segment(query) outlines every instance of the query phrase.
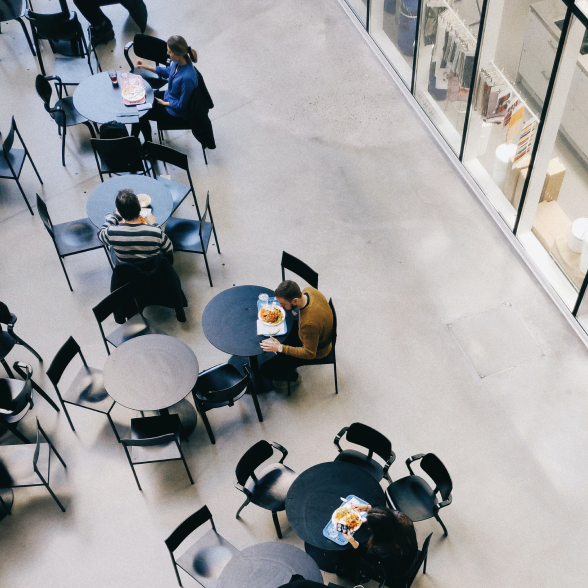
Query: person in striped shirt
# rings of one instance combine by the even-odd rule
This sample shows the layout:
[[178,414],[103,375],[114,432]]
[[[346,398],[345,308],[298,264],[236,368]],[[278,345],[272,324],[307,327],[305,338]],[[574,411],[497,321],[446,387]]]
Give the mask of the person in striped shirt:
[[145,217],[144,224],[140,216],[141,207],[138,199],[132,189],[123,189],[117,194],[115,213],[106,215],[104,224],[98,233],[98,237],[110,250],[111,256],[115,265],[122,263],[138,263],[162,253],[173,256],[173,247],[170,239],[156,223],[155,217],[150,214]]

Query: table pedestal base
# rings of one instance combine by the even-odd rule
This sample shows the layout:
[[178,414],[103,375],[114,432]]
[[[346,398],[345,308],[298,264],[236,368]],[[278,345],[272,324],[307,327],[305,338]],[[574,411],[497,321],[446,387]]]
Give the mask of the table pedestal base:
[[8,514],[3,506],[4,505],[10,512],[12,509],[13,501],[14,497],[12,489],[0,489],[0,497],[3,502],[0,502],[0,520],[9,515]]
[[304,546],[306,553],[312,557],[321,570],[330,573],[335,573],[339,559],[342,555],[342,551],[329,551],[318,548],[306,542],[305,541]]
[[186,399],[182,400],[169,408],[160,411],[161,414],[177,414],[180,418],[182,425],[180,436],[181,440],[186,440],[192,433],[195,430],[197,421],[197,414],[195,409],[191,403]]

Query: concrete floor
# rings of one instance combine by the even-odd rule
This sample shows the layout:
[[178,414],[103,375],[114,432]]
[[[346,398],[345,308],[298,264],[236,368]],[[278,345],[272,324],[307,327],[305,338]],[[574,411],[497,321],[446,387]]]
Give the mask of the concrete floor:
[[[445,462],[454,480],[453,504],[441,513],[450,533],[445,540],[436,521],[417,523],[419,542],[433,531],[427,576],[418,576],[417,586],[437,588],[583,586],[588,524],[583,514],[588,487],[583,465],[588,457],[587,350],[461,180],[335,0],[179,1],[173,4],[149,1],[150,33],[164,38],[180,32],[199,53],[199,66],[217,107],[211,113],[218,147],[205,166],[197,143],[189,133],[172,132],[169,145],[188,152],[199,199],[209,190],[223,256],[210,252],[214,288],[209,287],[202,258],[176,254],[176,265],[189,301],[187,323],[179,324],[170,311],[151,307],[146,314],[165,330],[192,346],[203,369],[227,359],[205,339],[200,325],[203,308],[215,294],[235,284],[278,285],[282,249],[300,257],[319,272],[321,290],[335,301],[340,327],[338,351],[340,394],[336,397],[329,367],[303,368],[304,383],[291,397],[271,392],[260,399],[266,422],[258,424],[250,399],[210,414],[218,443],[211,447],[201,422],[184,449],[196,483],[191,487],[179,462],[138,467],[144,491],[139,493],[123,453],[103,416],[72,407],[76,433],[40,397],[20,428],[32,439],[37,415],[68,464],[66,473],[56,464],[51,484],[68,509],[63,515],[43,488],[16,490],[13,516],[0,521],[0,586],[15,588],[92,586],[173,587],[176,581],[163,540],[178,523],[205,503],[213,512],[218,530],[238,548],[275,539],[271,516],[252,505],[234,520],[243,495],[233,488],[234,466],[245,449],[261,438],[281,442],[290,451],[287,462],[296,472],[335,457],[334,437],[341,427],[359,419],[388,435],[399,458],[390,471],[394,479],[407,473],[403,461],[414,453],[433,451]],[[43,370],[69,335],[76,337],[91,365],[102,367],[106,356],[91,308],[109,292],[110,270],[103,252],[95,251],[65,260],[75,292],[70,293],[49,238],[37,214],[30,216],[13,182],[0,181],[0,296],[19,317],[18,332],[46,358],[43,367],[25,350],[16,348],[8,359],[30,361],[37,379],[52,394]],[[59,137],[33,88],[37,67],[17,23],[3,24],[0,39],[0,127],[5,134],[13,113],[45,183],[41,188],[27,163],[21,181],[32,202],[37,190],[46,200],[55,223],[85,216],[86,194],[100,183],[85,128],[73,129],[67,141],[67,169],[60,166]],[[509,302],[544,353],[541,357],[480,379],[447,324]],[[105,8],[115,25],[117,41],[99,49],[104,69],[123,64],[123,45],[137,30],[121,6]],[[303,546],[281,514],[285,542]],[[113,415],[122,428],[134,414],[117,406]],[[495,340],[509,335],[493,323],[488,328]],[[193,216],[189,202],[178,213]],[[184,586],[197,585],[184,574]]]

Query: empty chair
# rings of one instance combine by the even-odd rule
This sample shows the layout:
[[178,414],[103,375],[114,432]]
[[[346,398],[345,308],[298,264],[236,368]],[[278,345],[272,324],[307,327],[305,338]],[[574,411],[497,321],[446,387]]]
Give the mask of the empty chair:
[[[210,285],[213,286],[207,257],[207,252],[212,233],[215,239],[217,251],[220,255],[220,250],[214,222],[210,208],[209,197],[209,193],[207,193],[206,203],[204,214],[197,220],[170,217],[166,222],[165,232],[171,240],[175,252],[184,251],[203,255]],[[194,201],[199,215],[195,194],[194,193]],[[210,221],[206,220],[210,215]]]
[[[429,453],[414,455],[405,461],[411,475],[396,481],[389,485],[386,491],[387,502],[394,508],[403,512],[414,522],[425,520],[434,517],[440,524],[447,536],[447,530],[438,513],[440,509],[451,504],[452,481],[446,468],[436,455]],[[415,475],[411,467],[411,463],[419,459],[422,470],[433,480],[435,487],[431,488],[429,484],[419,476]],[[437,493],[441,497],[441,503],[437,497]]]
[[[60,348],[47,371],[47,375],[54,387],[72,430],[75,431],[71,418],[65,404],[79,406],[106,415],[117,440],[120,441],[117,430],[110,414],[115,404],[114,400],[107,394],[103,381],[102,371],[88,365],[79,346],[73,337],[69,337],[65,344]],[[58,385],[65,371],[78,353],[83,364],[77,373],[72,382],[65,392],[61,392]]]
[[130,68],[130,72],[139,75],[148,82],[153,89],[160,89],[168,83],[167,79],[160,77],[157,73],[141,68],[135,69],[135,65],[129,56],[129,52],[132,47],[136,56],[140,58],[155,62],[155,66],[166,65],[169,58],[167,52],[167,44],[164,40],[145,34],[136,34],[133,40],[126,44],[124,50],[124,54]]
[[202,418],[212,444],[214,444],[215,440],[206,412],[218,407],[231,406],[248,392],[251,394],[259,422],[264,422],[255,390],[255,386],[251,385],[252,380],[248,366],[244,366],[246,374],[243,378],[237,368],[228,363],[218,365],[200,373],[195,387],[192,391],[196,407]]
[[[117,347],[123,343],[137,336],[151,334],[167,334],[152,325],[140,312],[132,293],[132,286],[130,283],[114,291],[93,308],[93,312],[95,316],[108,354],[110,355],[110,350],[108,344]],[[108,335],[105,335],[102,324],[109,316],[119,312],[123,313],[131,317]]]
[[22,420],[33,406],[32,391],[32,369],[29,365],[19,362],[15,362],[13,366],[15,370],[19,367],[25,371],[25,380],[10,378],[0,379],[0,423],[26,444],[31,443],[17,428],[18,423]]
[[[0,446],[0,488],[11,488],[41,486],[45,486],[48,491],[62,511],[65,513],[65,509],[52,490],[49,485],[50,479],[50,466],[51,452],[53,452],[65,469],[66,465],[50,440],[41,427],[37,418],[37,430],[36,443],[27,445],[6,445]],[[40,441],[42,436],[46,442]],[[4,503],[0,506],[7,507]]]
[[[14,118],[12,116],[10,128],[2,145],[2,153],[0,153],[0,179],[11,179],[15,181],[24,199],[31,214],[34,215],[29,202],[19,180],[26,156],[28,158],[41,184],[43,183],[26,146],[17,128]],[[19,139],[23,149],[13,148],[14,138],[15,131]]]
[[282,281],[286,280],[285,273],[286,269],[294,273],[302,278],[312,287],[318,289],[318,273],[316,272],[306,264],[297,258],[284,251],[283,251],[281,263],[282,275]]
[[53,52],[62,55],[55,57],[54,75],[60,78],[64,86],[76,85],[88,77],[102,71],[95,51],[92,45],[87,42],[81,25],[75,12],[62,12],[51,14],[42,14],[28,10],[26,15],[31,25],[35,45],[42,75],[47,76],[39,44],[39,40],[47,40]]
[[27,0],[3,0],[0,3],[0,23],[14,20],[18,21],[21,26],[33,56],[36,56],[32,41],[22,17],[25,16],[27,8]]
[[[89,129],[91,137],[95,137],[95,133],[92,126],[89,121],[76,110],[73,103],[73,97],[62,98],[62,93],[63,85],[60,78],[55,76],[45,77],[37,75],[35,84],[37,93],[43,101],[45,110],[49,113],[58,126],[58,132],[62,138],[62,165],[65,166],[65,144],[67,128],[81,124],[85,126]],[[52,107],[51,104],[52,88],[48,80],[55,80],[58,94],[58,99]]]
[[89,219],[85,218],[54,225],[51,220],[45,203],[37,193],[37,206],[39,214],[53,242],[68,284],[71,292],[73,289],[63,262],[63,258],[80,253],[102,248],[111,264],[110,258],[105,250],[103,245],[98,239],[96,229]]
[[[236,468],[236,474],[237,482],[234,486],[246,495],[246,500],[237,511],[236,518],[238,518],[242,509],[250,503],[254,504],[272,512],[272,516],[278,538],[282,539],[282,536],[277,513],[285,510],[285,503],[288,490],[298,475],[295,472],[283,464],[288,452],[284,447],[274,442],[270,443],[262,439],[246,452],[240,460]],[[278,463],[272,463],[255,475],[255,470],[272,457],[274,448],[281,452],[282,456]]]
[[[182,587],[178,566],[205,588],[214,588],[221,573],[228,562],[240,551],[236,548],[217,532],[212,516],[207,506],[203,506],[179,525],[165,541],[171,557],[178,583]],[[178,548],[191,534],[210,520],[212,528],[191,545],[183,554],[176,559],[175,552]]]
[[[347,427],[343,428],[334,439],[334,443],[337,447],[339,453],[335,460],[355,464],[369,472],[378,482],[384,477],[390,482],[392,482],[387,471],[395,460],[396,456],[392,449],[392,444],[386,437],[374,429],[361,423],[356,422]],[[350,443],[366,448],[368,450],[367,454],[352,449],[342,450],[340,445],[340,441],[343,437]],[[384,460],[384,466],[380,465],[373,457],[374,453]]]
[[182,460],[191,484],[194,484],[180,445],[181,420],[177,414],[165,415],[131,419],[131,438],[121,439],[128,460],[139,489],[142,490],[134,465],[165,461]]
[[[166,186],[172,195],[173,203],[172,214],[189,194],[192,193],[199,220],[200,214],[190,173],[189,168],[187,155],[168,147],[150,142],[145,142],[144,147],[147,158],[150,160],[154,177]],[[156,176],[154,164],[156,160],[166,164],[170,164],[187,172],[189,186],[161,176]]]
[[[17,316],[10,312],[6,304],[0,301],[0,361],[5,369],[9,377],[13,378],[13,375],[5,359],[5,358],[15,345],[20,345],[26,348],[42,362],[43,361],[40,355],[14,332],[14,326],[17,320]],[[7,331],[2,330],[2,324],[7,324]]]
[[91,139],[91,142],[102,183],[104,180],[103,174],[111,175],[116,174],[128,173],[148,175],[149,172],[143,158],[139,141],[137,137],[131,136],[112,139]]

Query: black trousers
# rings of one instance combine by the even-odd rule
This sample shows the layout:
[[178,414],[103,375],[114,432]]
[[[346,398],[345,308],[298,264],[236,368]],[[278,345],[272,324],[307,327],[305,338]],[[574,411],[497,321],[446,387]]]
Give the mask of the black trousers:
[[[90,23],[92,27],[106,26],[108,28],[112,28],[112,24],[101,9],[99,0],[73,0],[75,5],[86,19]],[[136,3],[144,4],[144,0],[123,0],[117,3],[119,3],[129,10],[129,6],[132,6],[133,3],[138,4]]]
[[[150,121],[161,121],[163,122],[167,120],[175,122],[180,118],[169,113],[163,105],[156,101],[155,100],[152,107],[145,115],[140,118],[140,122],[132,125],[132,134],[137,137],[142,133],[145,141],[152,142],[152,131]],[[156,91],[154,94],[156,98],[164,98],[164,91]]]
[[[272,380],[293,382],[297,379],[296,368],[302,366],[315,364],[318,360],[310,360],[302,359],[282,353],[277,353],[262,364],[260,370],[263,377]],[[283,343],[283,345],[287,345],[295,347],[303,347],[302,343],[298,335],[298,324],[295,322],[290,332]]]

